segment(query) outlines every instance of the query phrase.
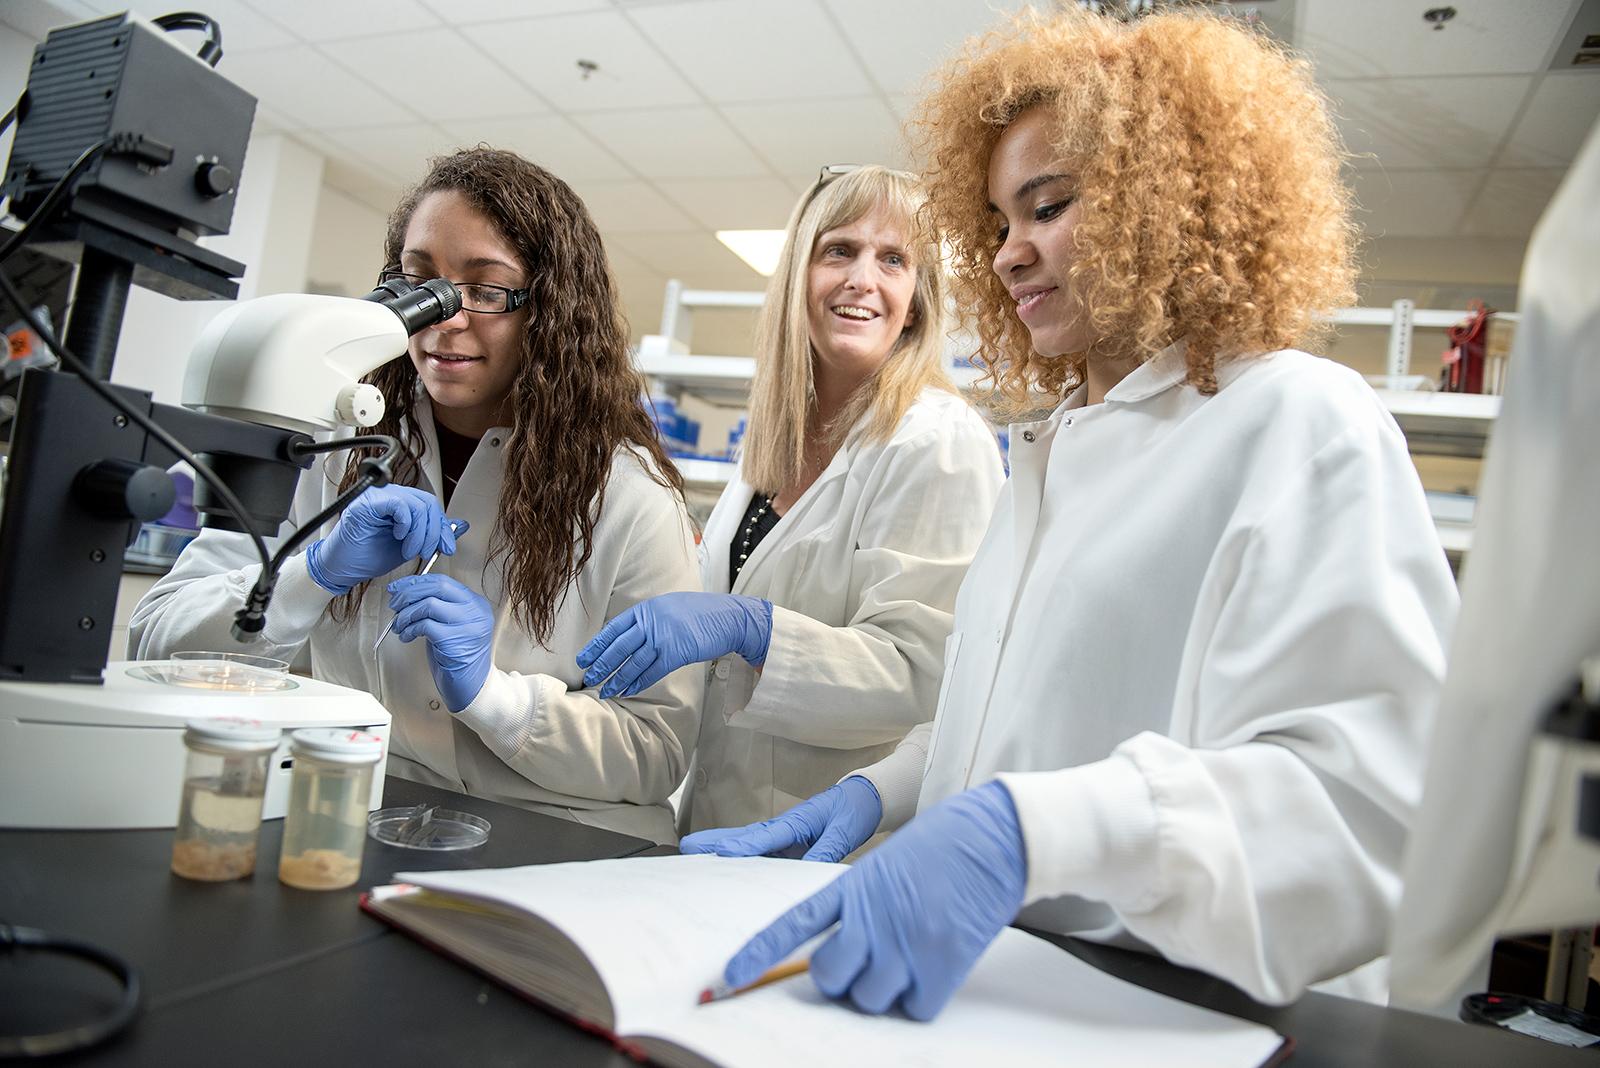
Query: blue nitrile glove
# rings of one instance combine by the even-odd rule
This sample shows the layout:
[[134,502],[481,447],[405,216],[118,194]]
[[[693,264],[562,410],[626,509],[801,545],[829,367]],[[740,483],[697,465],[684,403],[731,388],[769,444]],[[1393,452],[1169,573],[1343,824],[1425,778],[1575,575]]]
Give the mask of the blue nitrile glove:
[[438,691],[453,714],[467,707],[481,690],[491,666],[495,619],[493,609],[488,600],[451,577],[435,574],[404,577],[389,583],[390,605],[396,614],[395,632],[403,643],[420,636],[426,639],[430,669]]
[[849,999],[864,1012],[884,1013],[898,1002],[908,1016],[925,1021],[939,1012],[1001,929],[1014,919],[1023,902],[1027,867],[1017,814],[1009,792],[995,781],[946,799],[921,814],[817,894],[791,909],[744,946],[727,964],[724,977],[731,987],[745,986],[800,946],[837,922],[838,928],[810,957],[810,974],[825,996]]
[[423,490],[393,484],[365,489],[341,514],[332,534],[313,542],[306,552],[308,571],[314,582],[330,592],[340,596],[362,582],[385,575],[412,559],[428,559],[437,549],[447,555],[454,554],[456,535],[466,531],[466,522],[457,520],[457,533],[452,533],[439,499]]
[[875,834],[884,812],[876,787],[866,778],[853,775],[772,819],[734,828],[709,829],[684,836],[680,842],[680,853],[710,853],[730,857],[771,855],[792,856],[804,849],[802,860],[832,862],[841,861]]
[[771,639],[773,606],[770,601],[738,595],[680,591],[649,598],[611,619],[575,658],[579,667],[585,669],[584,686],[592,687],[606,679],[600,695],[605,698],[638,694],[681,667],[736,652],[755,667],[764,663]]

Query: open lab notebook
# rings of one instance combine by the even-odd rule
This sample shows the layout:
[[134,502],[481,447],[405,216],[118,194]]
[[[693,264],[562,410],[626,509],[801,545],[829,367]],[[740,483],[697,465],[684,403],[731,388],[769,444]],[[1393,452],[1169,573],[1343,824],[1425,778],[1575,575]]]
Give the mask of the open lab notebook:
[[710,1004],[698,1005],[698,994],[717,980],[731,955],[774,918],[848,869],[843,866],[767,858],[732,859],[701,855],[608,860],[499,869],[399,874],[403,884],[374,888],[362,901],[368,911],[529,997],[610,1035],[627,1051],[665,1066],[796,1066],[973,1065],[1260,1066],[1285,1056],[1289,1043],[1270,1029],[1165,997],[1107,975],[1044,940],[1011,928],[1002,931],[941,1015],[926,1024],[897,1015],[869,1016],[821,996],[809,976],[801,975]]

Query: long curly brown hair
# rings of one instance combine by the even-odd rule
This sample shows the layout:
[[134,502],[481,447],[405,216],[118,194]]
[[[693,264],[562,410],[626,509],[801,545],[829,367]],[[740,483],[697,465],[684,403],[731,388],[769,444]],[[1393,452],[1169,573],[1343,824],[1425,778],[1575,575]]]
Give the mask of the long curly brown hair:
[[[455,191],[492,222],[519,255],[532,288],[520,362],[509,396],[512,429],[505,448],[505,476],[488,553],[489,564],[502,561],[505,591],[515,619],[542,645],[548,638],[565,591],[591,557],[594,525],[602,511],[613,460],[619,447],[630,447],[650,461],[643,465],[655,481],[683,496],[682,477],[666,454],[641,402],[645,383],[628,358],[627,337],[601,238],[582,200],[565,182],[517,154],[481,146],[431,160],[427,176],[403,196],[388,220],[384,262],[397,266],[410,219],[421,200],[436,191]],[[414,413],[419,391],[418,374],[409,357],[398,357],[365,377],[383,392],[388,409],[374,432],[403,438],[404,451],[393,473],[396,483],[416,485],[426,445]],[[335,605],[337,618],[352,617],[366,589],[363,583]],[[354,464],[343,474],[341,489],[355,482]]]
[[[1339,174],[1345,151],[1308,64],[1228,19],[1196,13],[1164,13],[1128,23],[1074,9],[1046,17],[1029,10],[995,31],[974,39],[936,77],[937,88],[921,105],[911,132],[923,161],[933,221],[951,243],[954,301],[976,331],[1000,407],[1014,412],[1038,407],[1037,390],[1059,397],[1082,382],[1089,354],[1145,360],[1181,337],[1187,340],[1188,381],[1204,392],[1216,391],[1216,361],[1308,343],[1319,329],[1315,314],[1354,302],[1352,199]],[[1037,105],[1049,110],[1053,144],[1084,208],[1075,233],[1080,252],[1070,272],[1097,340],[1088,352],[1049,360],[1037,354],[992,263],[999,246],[987,188],[989,158],[1002,133],[1017,115]]]

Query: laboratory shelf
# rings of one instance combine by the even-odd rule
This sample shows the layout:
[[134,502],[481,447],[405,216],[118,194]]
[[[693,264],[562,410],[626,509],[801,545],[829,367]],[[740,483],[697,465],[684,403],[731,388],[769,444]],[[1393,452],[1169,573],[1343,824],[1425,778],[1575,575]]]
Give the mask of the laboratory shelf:
[[730,461],[695,458],[685,458],[673,457],[673,462],[687,483],[694,485],[722,487],[730,481],[736,472],[738,466]]
[[1413,452],[1458,456],[1481,456],[1490,430],[1499,413],[1502,397],[1492,395],[1377,389],[1377,393],[1406,436]]
[[1458,555],[1465,554],[1470,550],[1473,537],[1473,529],[1471,525],[1435,520],[1435,526],[1441,544],[1447,554]]

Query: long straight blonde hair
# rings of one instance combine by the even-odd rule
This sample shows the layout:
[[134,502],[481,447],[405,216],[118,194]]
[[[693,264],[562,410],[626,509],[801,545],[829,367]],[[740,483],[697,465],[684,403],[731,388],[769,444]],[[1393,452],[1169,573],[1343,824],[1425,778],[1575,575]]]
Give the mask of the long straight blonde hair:
[[[807,432],[819,433],[830,458],[863,419],[860,435],[867,441],[886,442],[924,388],[955,389],[939,364],[944,338],[946,287],[937,235],[924,220],[922,187],[913,175],[875,165],[818,180],[799,201],[788,223],[785,245],[769,284],[757,327],[755,374],[751,390],[742,476],[757,490],[776,494],[805,477]],[[908,325],[886,359],[826,425],[817,425],[814,372],[816,355],[810,340],[807,313],[809,269],[819,235],[854,222],[881,208],[885,209],[906,235],[907,253],[917,274]]]

